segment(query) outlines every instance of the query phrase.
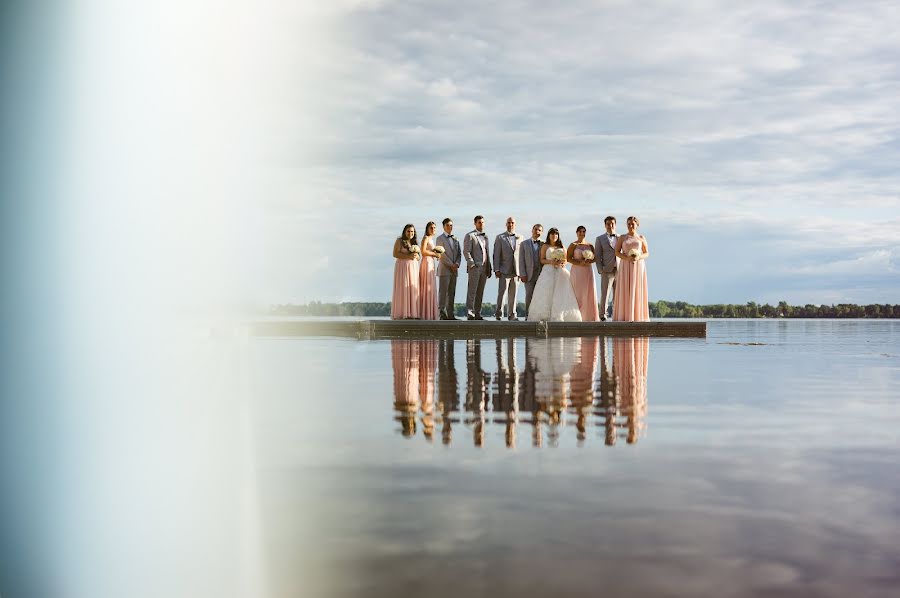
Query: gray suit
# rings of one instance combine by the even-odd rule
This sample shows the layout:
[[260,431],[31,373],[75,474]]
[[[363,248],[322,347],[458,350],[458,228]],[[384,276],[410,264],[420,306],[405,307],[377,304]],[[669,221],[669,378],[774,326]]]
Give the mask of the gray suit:
[[606,318],[608,311],[608,302],[612,295],[611,291],[614,287],[618,263],[619,259],[616,255],[615,246],[618,235],[613,235],[613,239],[611,243],[608,234],[604,233],[596,238],[594,246],[595,260],[595,265],[600,276],[601,300],[600,304],[601,308],[600,313],[601,317]]
[[458,268],[461,263],[462,254],[459,242],[453,234],[448,236],[446,232],[436,237],[435,244],[444,248],[444,252],[439,259],[437,271],[439,284],[438,303],[440,312],[439,316],[443,319],[450,319],[454,317],[454,307],[456,287],[459,272],[449,266],[455,264]]
[[503,232],[495,238],[493,253],[494,271],[498,273],[498,295],[496,305],[495,317],[502,317],[504,293],[507,297],[507,315],[509,319],[516,319],[516,304],[519,270],[519,250],[523,237],[514,233]]
[[526,291],[526,313],[530,306],[536,282],[541,272],[543,265],[540,260],[540,249],[544,242],[537,240],[537,249],[535,249],[532,240],[528,239],[521,243],[522,247],[519,253],[519,275],[526,277],[525,287]]
[[466,260],[468,277],[466,308],[468,318],[481,318],[481,310],[484,288],[486,281],[491,275],[491,264],[490,257],[487,247],[487,235],[474,230],[465,235],[463,245],[463,256]]

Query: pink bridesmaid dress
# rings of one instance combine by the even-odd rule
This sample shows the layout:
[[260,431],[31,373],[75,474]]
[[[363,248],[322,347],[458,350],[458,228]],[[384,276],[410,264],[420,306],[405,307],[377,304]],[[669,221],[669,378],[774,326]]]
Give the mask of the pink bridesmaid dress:
[[[392,296],[391,319],[419,318],[419,280],[420,260],[397,258],[395,265]],[[406,248],[401,248],[401,252],[407,253]]]
[[[432,257],[427,257],[423,256],[420,267],[419,288],[419,317],[423,320],[439,320],[438,297],[436,267],[436,259]],[[434,251],[435,245],[430,238],[427,244],[427,250]]]
[[[621,259],[616,274],[613,310],[613,321],[633,321],[650,321],[647,277],[645,260],[639,260],[635,262],[629,259]],[[640,237],[625,235],[622,246],[622,253],[627,255],[633,248],[642,252],[642,242]]]
[[[593,264],[581,266],[573,263],[570,274],[572,284],[581,315],[582,321],[599,321],[599,311],[597,299]],[[578,260],[582,259],[582,253],[586,250],[594,251],[590,245],[577,245],[574,251],[574,257]]]

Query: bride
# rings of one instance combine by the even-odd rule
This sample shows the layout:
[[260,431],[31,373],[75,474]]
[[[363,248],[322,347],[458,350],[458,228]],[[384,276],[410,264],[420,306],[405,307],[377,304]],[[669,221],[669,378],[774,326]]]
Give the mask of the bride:
[[540,248],[540,261],[543,267],[537,280],[527,317],[528,321],[582,321],[581,314],[571,282],[569,273],[564,266],[566,262],[566,252],[560,239],[558,229],[552,227],[548,232],[546,243]]

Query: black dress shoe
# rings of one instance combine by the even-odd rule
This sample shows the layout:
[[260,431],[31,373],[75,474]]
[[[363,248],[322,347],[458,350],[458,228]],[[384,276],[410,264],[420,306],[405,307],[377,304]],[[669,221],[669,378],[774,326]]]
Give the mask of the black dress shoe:
[[467,316],[467,318],[466,319],[471,321],[472,320],[476,320],[477,318],[473,316]]
[[497,314],[496,316],[495,314],[495,319],[498,321],[502,320],[501,319],[501,315]]
[[474,319],[477,320],[483,320],[485,319],[481,316],[475,316]]

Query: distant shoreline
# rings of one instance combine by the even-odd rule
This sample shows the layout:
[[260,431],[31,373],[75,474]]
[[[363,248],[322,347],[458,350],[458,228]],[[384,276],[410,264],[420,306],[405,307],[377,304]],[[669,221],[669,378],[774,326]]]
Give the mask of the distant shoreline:
[[[854,304],[790,305],[783,301],[775,305],[748,302],[744,304],[720,304],[696,305],[681,301],[669,301],[661,300],[649,303],[651,318],[771,318],[900,319],[900,304],[878,304],[860,305]],[[313,301],[305,304],[284,304],[272,305],[266,315],[281,316],[343,316],[376,317],[390,316],[391,302],[352,302],[330,303]],[[484,303],[481,315],[491,318],[496,310],[494,304]],[[465,304],[456,303],[455,314],[459,317],[465,315]],[[519,302],[517,311],[521,317],[525,314],[524,304]]]

